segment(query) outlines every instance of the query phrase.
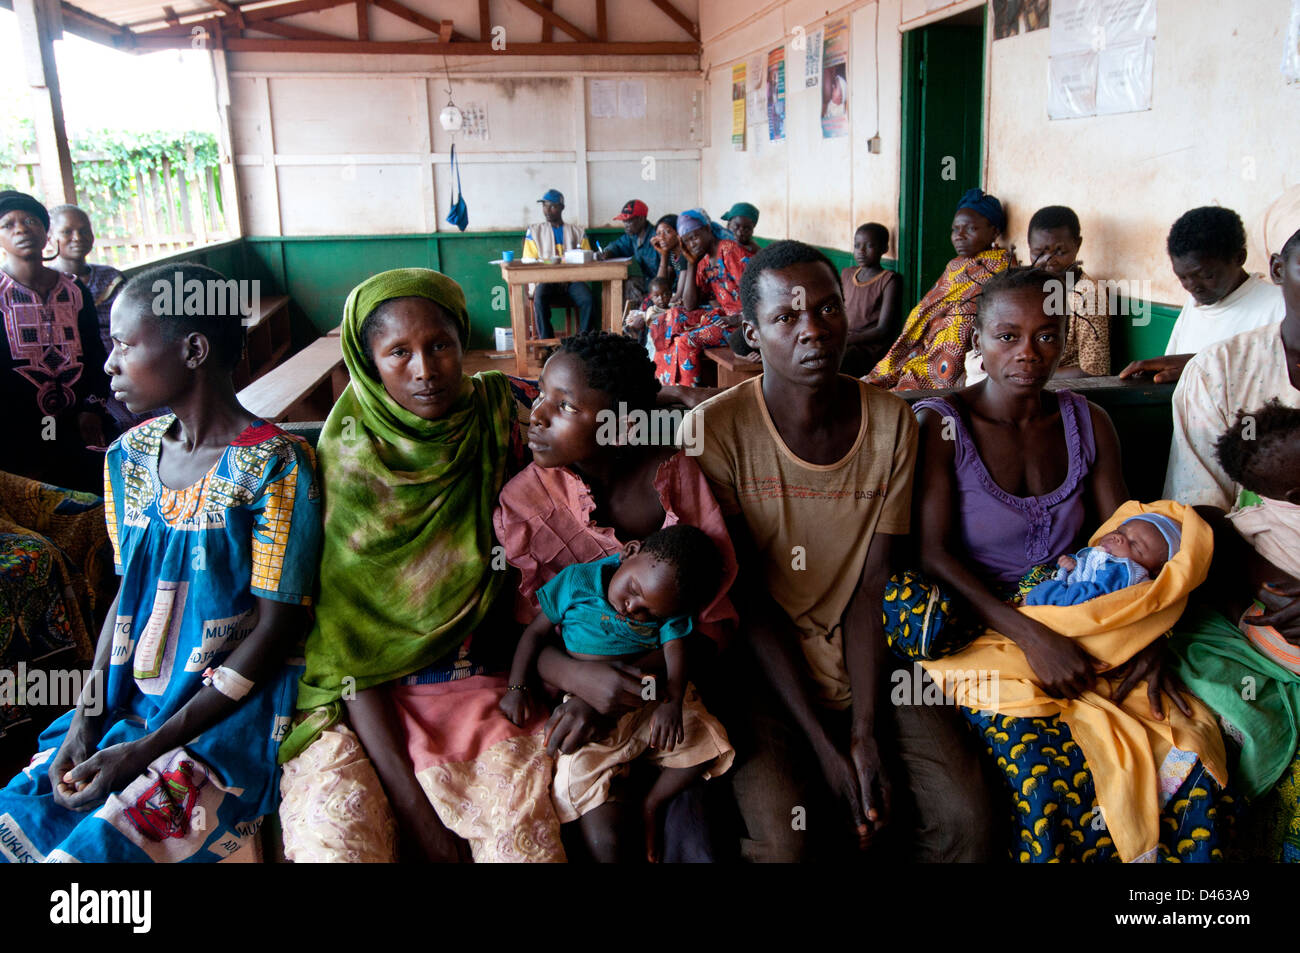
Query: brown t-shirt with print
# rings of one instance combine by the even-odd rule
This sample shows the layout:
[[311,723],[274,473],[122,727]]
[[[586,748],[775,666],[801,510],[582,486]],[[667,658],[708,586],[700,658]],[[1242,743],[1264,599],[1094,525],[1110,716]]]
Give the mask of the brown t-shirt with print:
[[823,466],[796,458],[781,439],[767,409],[758,376],[699,405],[688,417],[686,435],[700,451],[697,461],[708,478],[724,516],[742,515],[759,553],[769,591],[799,631],[801,647],[823,704],[840,710],[849,706],[851,697],[842,641],[842,620],[858,584],[874,533],[908,534],[913,474],[917,447],[917,423],[906,402],[894,395],[858,380],[862,421],[855,444],[841,460]]

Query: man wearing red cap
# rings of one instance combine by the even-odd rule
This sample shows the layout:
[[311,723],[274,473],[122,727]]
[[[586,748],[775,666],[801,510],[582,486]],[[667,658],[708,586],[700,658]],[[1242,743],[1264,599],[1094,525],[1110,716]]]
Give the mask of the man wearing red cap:
[[623,223],[625,234],[596,253],[599,259],[618,258],[634,258],[641,268],[644,278],[630,278],[625,284],[625,298],[639,303],[645,294],[645,282],[656,275],[659,268],[659,253],[651,244],[654,232],[648,225],[648,207],[643,201],[633,199],[627,202],[614,220]]

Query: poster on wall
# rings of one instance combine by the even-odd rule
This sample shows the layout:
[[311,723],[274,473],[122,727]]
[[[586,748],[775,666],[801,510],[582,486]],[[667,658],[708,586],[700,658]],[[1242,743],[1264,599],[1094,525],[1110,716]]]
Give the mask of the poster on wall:
[[766,120],[766,92],[765,88],[766,70],[765,58],[761,52],[748,58],[746,77],[747,83],[746,126],[755,126],[763,124]]
[[767,112],[769,141],[785,140],[785,93],[786,89],[785,70],[785,47],[779,47],[769,52],[767,62],[767,101],[766,106]]
[[821,123],[824,138],[842,137],[848,135],[848,98],[847,65],[849,42],[849,27],[847,18],[828,22],[824,32]]
[[1285,81],[1289,84],[1300,83],[1300,0],[1292,0],[1288,29],[1285,36],[1285,44],[1282,70]]
[[618,118],[644,119],[646,115],[646,85],[644,80],[619,80],[618,89]]
[[485,103],[479,102],[466,102],[462,108],[463,124],[460,132],[463,139],[467,141],[486,141],[490,139],[487,116],[487,107]]
[[1055,120],[1149,110],[1151,105],[1156,19],[1156,0],[1053,0],[1051,13],[1048,106],[1049,118]]
[[1050,20],[1051,0],[992,0],[992,6],[995,40],[1004,39],[1022,32],[1027,33],[1049,26]]
[[618,85],[616,80],[592,80],[589,85],[590,91],[590,110],[593,118],[616,118],[618,109]]
[[1154,41],[1148,38],[1107,47],[1097,55],[1096,111],[1099,116],[1145,110],[1150,108],[1154,55]]
[[804,89],[816,88],[822,81],[823,30],[820,29],[806,36],[805,43]]
[[734,151],[744,151],[745,147],[746,87],[746,66],[743,62],[733,66],[732,75],[732,142]]

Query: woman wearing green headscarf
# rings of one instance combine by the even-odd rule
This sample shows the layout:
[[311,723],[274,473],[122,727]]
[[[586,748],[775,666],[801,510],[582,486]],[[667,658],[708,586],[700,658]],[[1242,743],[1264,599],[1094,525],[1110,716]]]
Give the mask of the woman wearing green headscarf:
[[519,438],[509,379],[496,371],[465,377],[461,364],[469,326],[463,291],[452,279],[427,269],[399,269],[374,276],[352,290],[345,307],[340,339],[351,382],[332,409],[317,447],[325,500],[325,531],[315,625],[306,642],[306,667],[297,701],[302,714],[283,743],[282,825],[289,860],[394,860],[394,823],[405,853],[433,860],[456,860],[465,837],[475,860],[564,860],[549,790],[552,767],[540,740],[544,719],[517,729],[496,707],[508,684],[485,651],[495,629],[490,616],[504,580],[504,561],[494,568],[491,516]]

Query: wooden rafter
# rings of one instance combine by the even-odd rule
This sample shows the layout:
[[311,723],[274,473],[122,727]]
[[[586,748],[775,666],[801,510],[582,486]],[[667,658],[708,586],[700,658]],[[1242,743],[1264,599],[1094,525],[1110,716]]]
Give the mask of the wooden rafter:
[[[290,39],[312,41],[317,40],[332,41],[341,39],[334,35],[278,21],[267,20],[248,25],[249,30],[264,32]],[[227,40],[227,49],[230,45],[232,38]]]
[[520,4],[542,18],[545,22],[550,23],[579,42],[593,42],[593,38],[564,18],[543,6],[536,0],[515,0]]
[[[371,0],[373,5],[406,21],[423,28],[436,35],[441,35],[443,23],[452,21],[439,21],[424,15],[403,5],[395,0]],[[455,41],[468,41],[469,37],[452,30],[451,39]]]
[[[541,31],[541,41],[545,43],[552,42],[554,37],[554,28],[553,23],[549,20],[544,18],[542,22]],[[554,4],[553,0],[538,0],[547,10],[554,12]]]
[[[309,39],[245,37],[225,35],[222,48],[230,52],[305,53],[322,53],[346,55],[416,55],[441,56],[448,52],[448,46],[435,39],[423,41],[361,41],[343,38]],[[599,56],[698,55],[701,49],[697,43],[676,41],[537,43],[510,42],[504,50],[493,49],[491,42],[466,41],[457,43],[454,48],[456,55],[477,56],[553,56],[586,55]],[[188,32],[182,37],[144,33],[136,35],[132,47],[141,51],[191,48],[191,37]],[[248,29],[254,31],[262,29],[260,25],[250,24]],[[204,26],[206,21],[199,21],[191,26]]]
[[[457,55],[699,55],[698,26],[674,7],[671,0],[650,0],[692,36],[692,41],[609,41],[608,0],[595,0],[596,36],[590,35],[553,10],[553,0],[513,0],[541,18],[545,34],[564,33],[572,42],[511,42],[503,51],[491,47],[490,0],[479,0],[479,36],[477,40],[455,31],[453,21],[422,14],[399,0],[292,0],[276,3],[238,2],[234,0],[203,0],[208,9],[177,16],[170,10],[167,26],[137,32],[102,21],[107,26],[90,38],[121,48],[142,51],[187,48],[192,44],[195,27],[205,29],[215,48],[236,52],[439,55],[447,52],[446,43],[454,42]],[[356,40],[284,22],[283,18],[350,5],[356,8],[358,27]],[[371,4],[430,33],[428,38],[402,41],[374,41],[367,8]],[[64,3],[65,15],[72,19],[83,12]],[[0,0],[0,7],[10,7],[14,0]]]
[[243,13],[248,22],[254,22],[275,19],[328,9],[349,4],[354,0],[297,0],[297,2],[286,3],[267,6]]
[[651,2],[691,36],[698,40],[700,36],[698,25],[692,21],[674,7],[670,0],[651,0]]
[[204,0],[217,10],[225,14],[239,29],[243,29],[245,25],[243,14],[236,8],[223,0]]

